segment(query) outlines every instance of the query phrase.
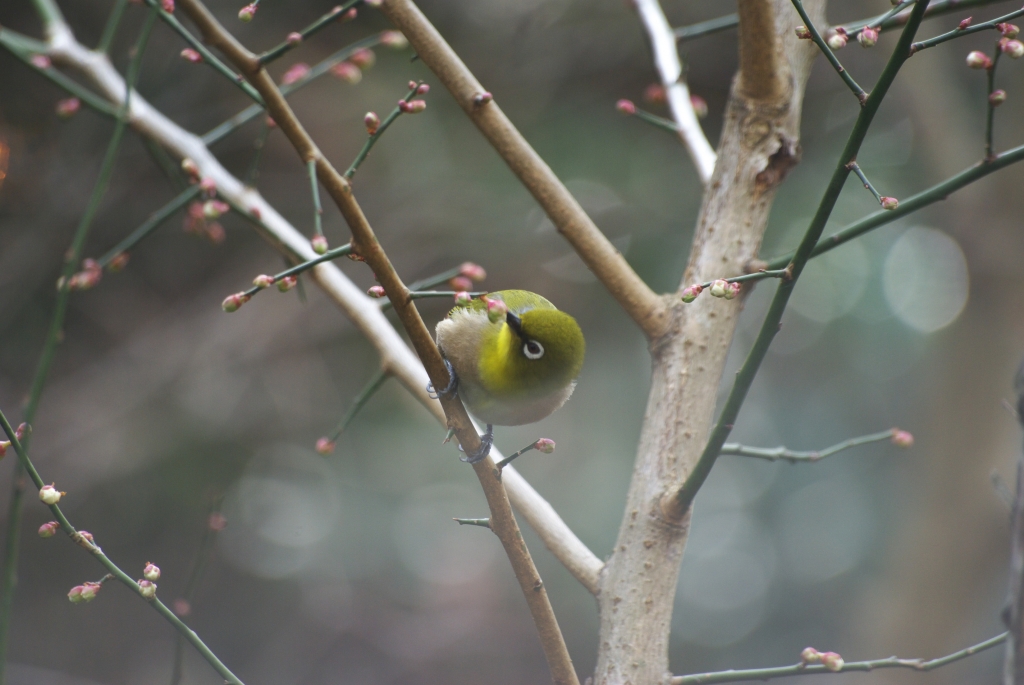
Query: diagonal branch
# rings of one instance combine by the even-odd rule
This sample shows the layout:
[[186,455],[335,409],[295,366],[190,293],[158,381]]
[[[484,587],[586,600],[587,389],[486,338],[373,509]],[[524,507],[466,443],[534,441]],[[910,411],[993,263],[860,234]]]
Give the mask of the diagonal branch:
[[636,0],[636,8],[649,38],[655,65],[658,71],[679,136],[692,159],[702,183],[706,185],[710,181],[716,161],[716,154],[702,130],[691,102],[689,89],[685,81],[675,37],[658,0]]
[[496,103],[437,30],[411,0],[387,0],[380,9],[411,43],[420,59],[434,72],[462,108],[541,206],[559,231],[571,244],[587,266],[649,338],[655,339],[665,333],[668,320],[668,311],[665,301],[651,290],[632,269],[623,256],[600,231],[557,177],[509,120]]
[[[399,277],[352,193],[349,183],[320,152],[257,57],[245,48],[217,21],[200,0],[183,0],[180,5],[200,30],[207,43],[222,51],[263,97],[267,110],[303,160],[315,166],[318,178],[331,195],[352,231],[353,249],[371,268],[390,299],[398,316],[435,387],[444,387],[449,379],[441,355],[409,294],[409,290]],[[491,529],[502,543],[527,602],[555,683],[559,685],[579,685],[576,673],[542,581],[519,530],[506,493],[489,462],[482,460],[472,465],[491,509]],[[441,405],[453,430],[467,455],[480,450],[481,440],[460,398],[456,397],[441,397]]]
[[[200,137],[183,129],[152,106],[138,92],[132,91],[128,116],[129,124],[142,135],[170,151],[175,157],[193,159],[202,176],[215,180],[219,195],[235,207],[240,207],[270,243],[294,261],[304,262],[317,258],[308,240],[253,188],[247,186],[223,167]],[[321,289],[346,315],[381,355],[382,365],[404,385],[409,392],[443,424],[446,419],[438,403],[430,400],[425,390],[428,377],[422,365],[382,312],[379,302],[370,299],[332,264],[321,264],[312,273]],[[547,501],[513,468],[507,467],[502,475],[505,489],[513,505],[524,517],[557,559],[592,593],[597,593],[598,576],[604,564],[571,530]],[[44,52],[55,62],[80,70],[106,100],[119,106],[124,102],[125,82],[105,55],[91,50],[78,43],[68,26],[62,22],[48,26],[49,41]],[[502,455],[493,447],[491,459],[500,460]]]

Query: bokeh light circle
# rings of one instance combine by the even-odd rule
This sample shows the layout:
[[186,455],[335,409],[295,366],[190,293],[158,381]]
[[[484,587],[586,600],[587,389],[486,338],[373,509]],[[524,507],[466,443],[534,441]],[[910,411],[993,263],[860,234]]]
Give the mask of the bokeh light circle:
[[968,268],[963,252],[953,238],[938,230],[922,226],[909,228],[893,245],[886,259],[883,272],[884,297],[894,315],[911,328],[926,333],[934,332],[952,323],[960,315],[967,301],[969,286]]

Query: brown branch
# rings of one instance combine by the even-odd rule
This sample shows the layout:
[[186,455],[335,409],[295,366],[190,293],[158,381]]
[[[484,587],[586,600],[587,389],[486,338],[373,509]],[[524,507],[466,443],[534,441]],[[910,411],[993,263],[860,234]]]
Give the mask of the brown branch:
[[[413,302],[409,291],[396,272],[352,193],[350,184],[323,155],[303,127],[256,55],[246,49],[217,21],[200,0],[180,0],[180,7],[199,28],[206,42],[221,51],[259,92],[265,101],[268,112],[305,162],[315,162],[318,179],[327,190],[350,226],[354,251],[366,261],[383,287],[435,387],[444,387],[449,379],[439,351]],[[489,461],[483,460],[473,465],[486,497],[491,513],[491,528],[502,543],[530,609],[555,683],[559,685],[578,685],[577,677],[544,586],[516,522],[506,493]],[[480,438],[460,399],[456,397],[440,399],[449,424],[467,454],[480,450]]]
[[668,310],[664,300],[652,291],[632,269],[622,255],[600,231],[549,167],[523,137],[450,46],[411,0],[387,0],[380,9],[408,39],[421,59],[437,76],[462,108],[541,206],[562,235],[566,238],[589,268],[650,339],[656,339],[666,331]]
[[[1017,459],[1017,473],[1016,492],[1012,509],[1011,551],[1010,568],[1010,585],[1005,617],[1009,631],[1004,663],[1003,685],[1024,685],[1024,453]],[[1024,361],[1016,373],[1015,384],[1019,408],[1018,419],[1024,427]]]
[[776,33],[774,10],[769,0],[738,0],[739,29],[739,92],[749,100],[765,102],[777,102],[787,97],[789,81],[787,64],[782,56]]

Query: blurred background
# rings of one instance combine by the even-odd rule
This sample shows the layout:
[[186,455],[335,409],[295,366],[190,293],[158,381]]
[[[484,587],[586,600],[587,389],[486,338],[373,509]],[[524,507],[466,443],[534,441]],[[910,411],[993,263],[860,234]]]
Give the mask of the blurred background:
[[[44,478],[67,492],[65,512],[132,575],[150,560],[164,569],[158,594],[168,603],[182,596],[197,557],[206,560],[187,621],[247,684],[548,682],[548,672],[528,613],[497,540],[483,529],[456,526],[450,518],[487,516],[479,486],[433,419],[394,382],[384,384],[325,459],[313,451],[377,368],[374,350],[317,290],[266,293],[228,317],[220,300],[281,265],[281,258],[238,216],[225,216],[223,245],[183,232],[180,213],[132,252],[127,270],[72,298],[65,332],[34,428],[33,457]],[[1008,511],[989,482],[994,470],[1011,483],[1021,429],[1002,404],[1024,350],[1023,167],[1017,165],[811,263],[732,436],[746,444],[811,450],[896,425],[913,432],[917,443],[907,452],[882,442],[806,466],[722,457],[698,499],[674,613],[672,668],[676,673],[789,664],[807,644],[848,659],[938,656],[997,634],[1007,585]],[[410,51],[381,50],[357,86],[327,76],[292,97],[297,113],[335,165],[345,168],[364,142],[363,113],[390,111],[412,78],[433,84],[425,114],[398,119],[358,173],[355,191],[402,277],[411,282],[471,259],[488,269],[487,289],[528,288],[577,317],[588,339],[588,357],[574,399],[540,425],[497,429],[497,445],[508,454],[543,435],[559,443],[555,455],[529,454],[516,465],[597,555],[608,555],[617,532],[648,390],[649,362],[642,336],[595,281],[440,85]],[[637,100],[656,78],[639,20],[622,0],[423,0],[422,8],[639,273],[658,291],[678,288],[701,197],[696,173],[675,137],[614,111],[619,97]],[[113,122],[88,110],[61,121],[53,109],[64,93],[0,50],[0,142],[10,153],[0,192],[0,406],[17,422],[51,317],[61,260],[93,185]],[[170,683],[176,633],[158,615],[114,583],[89,605],[70,605],[66,590],[103,574],[95,561],[61,537],[43,541],[34,532],[49,516],[30,493],[25,510],[20,578],[9,654],[11,683]],[[963,65],[969,49],[991,50],[993,34],[978,34],[914,56],[900,75],[859,157],[880,192],[904,199],[981,159],[985,117],[985,75]],[[822,60],[809,83],[802,130],[804,158],[779,191],[762,254],[768,259],[795,247],[857,112],[856,101]],[[181,126],[201,134],[246,106],[244,96],[210,69],[180,60],[181,40],[158,22],[143,64],[139,92]],[[176,192],[130,134],[84,254],[101,255]],[[524,528],[581,675],[593,671],[598,613],[593,599]],[[734,31],[683,44],[691,88],[710,105],[704,128],[714,144],[737,56]],[[303,232],[312,233],[308,183],[299,159],[278,131],[271,133],[257,188]],[[241,4],[214,0],[209,5],[246,45],[265,50],[332,7],[330,0],[265,1],[251,25],[234,19]],[[928,675],[888,671],[844,676],[844,682],[995,682],[1001,667],[1001,647]],[[296,62],[314,63],[360,37],[389,27],[377,12],[361,10],[358,21],[329,28],[273,66],[276,78]],[[1024,143],[1022,64],[1004,58],[996,78],[1010,98],[996,114],[996,149]],[[763,283],[749,298],[725,378],[731,378],[755,334],[774,286]],[[95,45],[112,1],[61,2],[79,41]],[[896,37],[886,33],[875,50],[848,46],[840,55],[862,84],[872,83]],[[230,170],[244,175],[261,125],[254,121],[213,148]],[[664,1],[675,27],[732,12],[734,3]],[[878,209],[871,196],[851,180],[826,232]],[[40,28],[28,0],[0,2],[0,24],[36,36]],[[145,12],[131,5],[111,55],[122,70]],[[889,9],[886,0],[846,0],[829,9],[834,24]],[[214,685],[219,678],[196,653],[186,648],[183,682]],[[324,227],[332,244],[343,244],[349,232],[328,202]],[[199,549],[215,509],[228,521],[204,556]],[[373,283],[366,267],[343,259],[338,265],[364,289]],[[926,21],[922,36],[952,29],[961,15]],[[8,456],[0,478],[0,511],[5,512],[13,459]],[[430,300],[420,308],[431,326],[450,303]],[[977,22],[1014,9],[996,2],[973,11]]]

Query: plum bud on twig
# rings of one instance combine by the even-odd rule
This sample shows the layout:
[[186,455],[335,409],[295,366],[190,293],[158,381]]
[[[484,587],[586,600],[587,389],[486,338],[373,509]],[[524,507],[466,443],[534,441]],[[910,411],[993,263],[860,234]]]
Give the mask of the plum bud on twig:
[[801,664],[808,665],[817,664],[821,662],[822,654],[813,647],[810,646],[803,649],[800,654]]
[[838,654],[834,652],[828,652],[821,654],[821,662],[828,671],[837,672],[841,671],[845,663],[842,657]]
[[318,235],[311,238],[311,246],[314,252],[319,255],[325,254],[329,248],[328,242],[325,236]]
[[247,23],[252,21],[257,10],[257,4],[250,4],[243,7],[238,13],[239,20]]
[[1018,59],[1024,56],[1024,43],[1018,40],[1012,40],[1003,38],[1000,42],[1000,48],[1003,53],[1014,59]]
[[472,262],[465,262],[460,267],[459,274],[476,282],[480,282],[486,279],[486,270],[481,266]]
[[992,65],[992,61],[986,54],[980,51],[972,51],[967,55],[966,60],[967,66],[973,69],[989,69]]
[[253,280],[253,285],[258,288],[263,289],[269,287],[275,283],[274,277],[265,274],[261,274]]
[[331,73],[339,79],[353,85],[359,83],[362,79],[362,71],[355,65],[350,62],[344,61],[334,65],[331,69]]
[[899,202],[897,198],[888,196],[882,196],[880,199],[880,203],[883,209],[888,210],[894,210],[898,208]]
[[286,292],[292,289],[297,285],[298,281],[296,276],[286,276],[276,282],[277,287],[280,292]]
[[690,98],[691,105],[697,118],[702,119],[708,115],[708,106],[705,100],[701,97],[697,95],[691,95]]
[[865,48],[873,47],[877,42],[879,34],[878,30],[870,26],[867,26],[858,33],[857,39],[861,46]]
[[833,50],[839,50],[843,48],[847,45],[848,39],[846,35],[837,32],[830,36],[826,41],[828,46]]
[[71,589],[68,594],[69,600],[73,603],[80,603],[92,601],[96,596],[101,587],[101,583],[87,582],[82,585],[76,586]]
[[291,85],[305,78],[310,73],[310,68],[308,64],[302,63],[301,62],[293,65],[283,75],[281,83],[286,86]]
[[798,39],[803,40],[808,40],[812,39],[812,35],[808,28],[804,25],[800,25],[795,28],[795,34]]
[[216,219],[218,218],[230,210],[230,206],[222,201],[216,200],[209,200],[202,204],[203,216],[208,219]]
[[965,30],[970,27],[973,17],[967,17],[959,22],[957,29],[961,31]]
[[1018,35],[1020,31],[1019,27],[1011,23],[1004,22],[996,24],[996,27],[1003,36],[1007,38],[1014,38]]
[[39,491],[39,497],[42,502],[47,505],[50,506],[57,504],[65,493],[57,490],[53,483],[48,485],[44,485]]
[[209,516],[208,523],[208,527],[211,531],[218,532],[222,531],[227,526],[227,519],[221,512],[214,512]]
[[224,312],[231,313],[236,311],[243,306],[251,298],[243,292],[239,292],[229,296],[222,301],[222,308]]
[[51,61],[48,56],[41,54],[35,54],[29,60],[32,65],[38,69],[49,69],[52,65]]
[[49,538],[54,536],[59,529],[59,523],[56,521],[51,521],[41,525],[37,532],[40,538]]
[[667,100],[667,95],[664,86],[659,83],[654,83],[647,86],[644,90],[643,97],[644,101],[653,104],[664,104]]
[[636,106],[631,100],[625,99],[619,99],[616,104],[616,109],[620,112],[629,115],[634,115],[636,112]]
[[72,536],[73,541],[77,544],[86,549],[91,549],[95,548],[94,537],[90,532],[83,530],[75,532]]
[[194,181],[198,180],[200,174],[200,170],[194,161],[190,158],[182,158],[181,167],[182,171],[184,172]]
[[325,456],[330,454],[334,451],[336,443],[328,438],[326,437],[320,437],[315,444],[315,449],[317,453]]
[[1006,100],[1007,96],[1006,91],[1001,89],[997,89],[990,94],[988,99],[990,104],[994,107],[1001,105]]
[[691,303],[700,295],[704,288],[699,284],[694,284],[687,287],[682,291],[681,298],[684,303]]
[[460,291],[455,293],[454,298],[454,302],[456,306],[467,306],[472,302],[472,297],[469,292],[465,291]]
[[185,48],[180,53],[180,57],[185,61],[196,64],[203,62],[203,58],[201,54],[192,48]]
[[534,444],[534,449],[545,454],[550,454],[554,452],[556,447],[555,441],[548,438],[539,438]]
[[368,134],[371,135],[375,134],[379,128],[381,122],[379,117],[376,113],[371,111],[366,113],[363,121]]
[[472,280],[465,276],[456,276],[450,279],[448,283],[451,288],[456,291],[468,291],[472,290],[473,286]]
[[290,32],[286,37],[285,41],[288,45],[295,46],[299,45],[303,41],[303,37],[301,33],[297,32]]
[[204,177],[199,184],[202,194],[206,197],[213,198],[216,194],[217,188],[216,181],[210,177]]
[[113,257],[108,263],[107,270],[113,273],[121,272],[127,265],[129,261],[129,254],[125,252],[121,252]]
[[0,441],[0,458],[6,456],[7,449],[10,447],[11,443],[10,441]]
[[384,32],[380,38],[380,43],[385,46],[395,50],[407,48],[409,42],[402,32],[393,30]]
[[368,288],[367,295],[372,298],[379,299],[385,297],[386,293],[383,287],[379,285],[375,285]]
[[71,117],[79,111],[81,106],[80,100],[75,97],[63,99],[58,102],[55,108],[57,116],[63,119],[67,119]]
[[478,107],[487,104],[493,100],[493,95],[489,92],[484,92],[482,93],[477,93],[473,98],[473,104]]
[[403,100],[398,100],[398,109],[404,113],[415,114],[425,111],[427,105],[425,101],[420,99],[419,99],[409,101]]
[[894,445],[903,448],[908,448],[912,446],[914,442],[914,437],[910,432],[898,429],[894,429],[891,440]]
[[722,298],[726,297],[727,292],[732,291],[729,283],[723,279],[717,279],[711,284],[709,292],[713,297]]
[[146,580],[155,581],[159,579],[161,575],[161,571],[158,566],[150,562],[147,562],[143,571],[143,576]]
[[137,581],[140,593],[145,599],[152,599],[156,597],[157,584],[147,579],[142,579]]
[[363,70],[366,70],[372,67],[375,63],[375,53],[368,48],[362,48],[351,55],[349,60],[358,67]]
[[175,4],[174,0],[161,0],[161,7],[164,12],[171,13],[175,12]]
[[506,303],[502,299],[485,297],[484,299],[486,304],[488,318],[491,323],[496,323],[505,320],[508,310]]

